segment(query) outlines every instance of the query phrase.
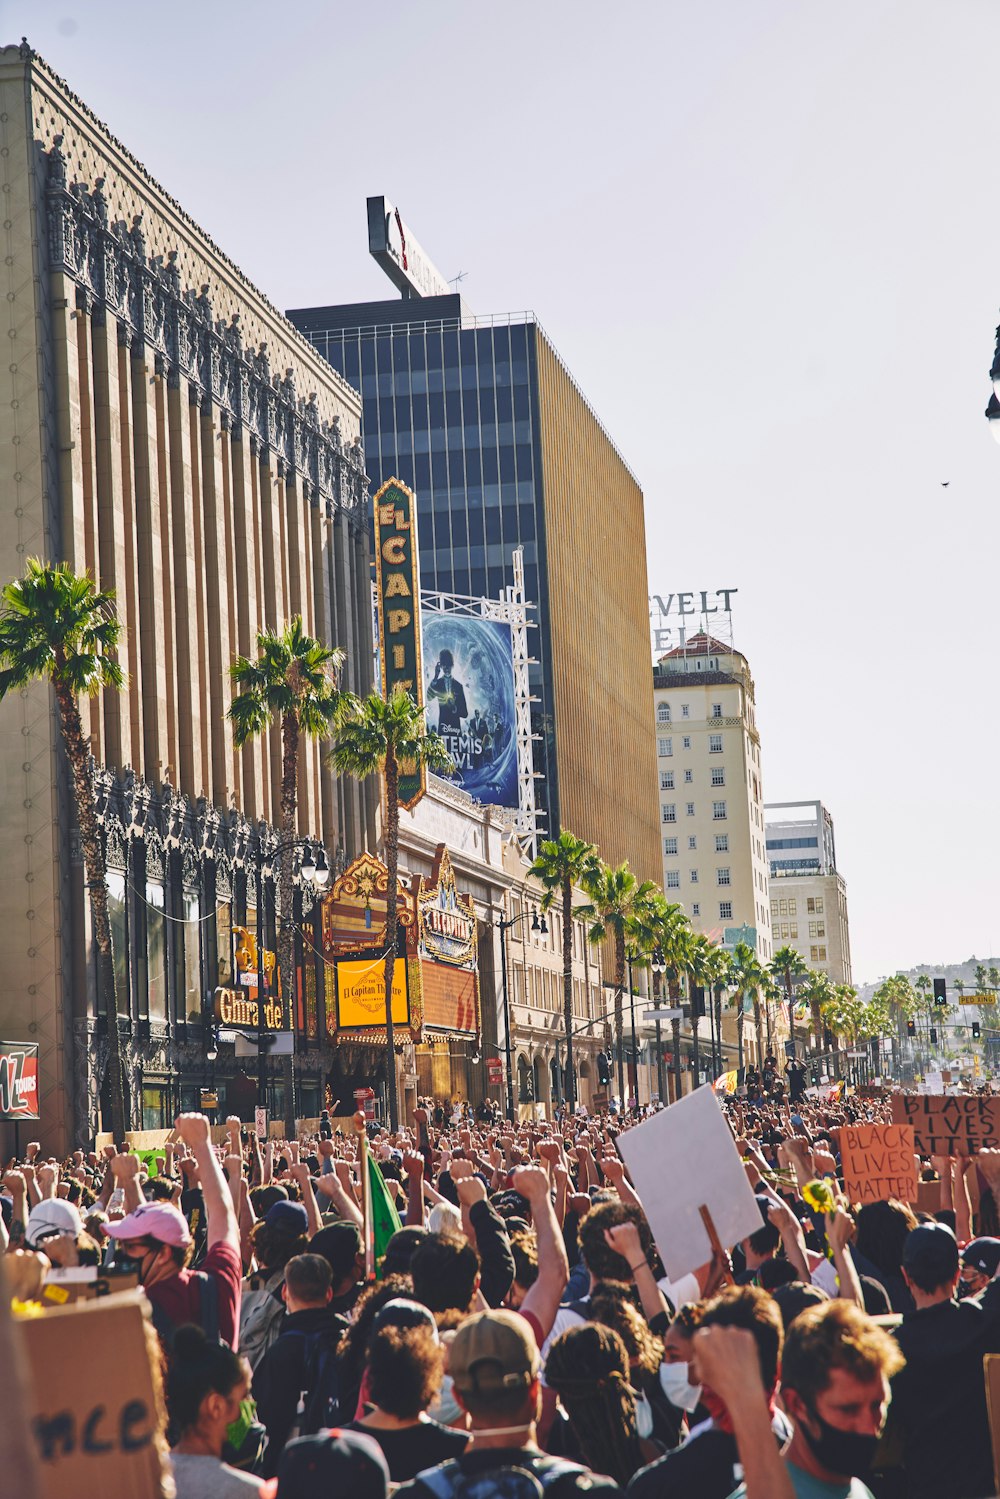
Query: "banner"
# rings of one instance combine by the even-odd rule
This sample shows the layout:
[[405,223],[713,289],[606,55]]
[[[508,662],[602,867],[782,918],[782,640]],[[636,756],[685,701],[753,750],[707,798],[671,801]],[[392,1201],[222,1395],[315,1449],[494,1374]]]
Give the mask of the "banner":
[[455,766],[453,781],[478,802],[517,809],[519,802],[511,625],[501,621],[424,608],[422,615],[424,686],[428,727],[441,733]]
[[720,1075],[712,1085],[715,1092],[729,1095],[736,1094],[738,1083],[738,1070],[734,1069]]
[[[379,956],[372,956],[364,959],[338,960],[336,964],[337,1014],[337,1028],[385,1027],[385,962]],[[396,957],[392,985],[392,1018],[394,1025],[409,1025],[409,1010],[406,960]]]
[[38,1068],[38,1043],[29,1043],[0,1041],[0,1120],[39,1120]]

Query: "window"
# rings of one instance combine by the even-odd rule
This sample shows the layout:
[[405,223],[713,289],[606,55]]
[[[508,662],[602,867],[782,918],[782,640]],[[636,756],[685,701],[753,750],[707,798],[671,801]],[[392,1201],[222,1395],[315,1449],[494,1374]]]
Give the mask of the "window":
[[661,810],[663,823],[672,823],[676,821],[676,804],[663,804]]
[[809,897],[807,900],[807,914],[823,914],[824,910],[823,897]]
[[691,910],[692,916],[696,918],[700,916],[700,903],[692,903]]
[[693,784],[693,770],[687,769],[684,773],[685,784]]
[[715,754],[723,752],[723,736],[718,733],[711,733],[709,736],[709,752]]
[[822,945],[810,947],[810,961],[815,962],[826,962],[826,947]]
[[678,853],[678,839],[675,837],[666,837],[664,840],[664,852],[665,856],[676,856]]
[[729,867],[717,867],[717,884],[720,886],[729,886],[731,883],[731,871]]
[[727,815],[725,801],[713,801],[712,805],[712,809],[713,820],[725,820]]
[[713,766],[711,769],[711,786],[725,786],[725,768],[722,766]]
[[688,836],[688,850],[695,850],[697,846],[697,839],[695,835]]
[[690,736],[683,736],[682,741],[682,745],[683,749],[688,750],[691,748],[691,740]]
[[693,868],[690,872],[690,882],[693,884],[698,882],[698,870]]
[[670,790],[674,789],[674,772],[670,771],[661,771],[660,776],[660,786],[661,790]]
[[680,884],[680,875],[678,870],[666,870],[666,888],[679,888]]
[[718,703],[713,703],[711,707],[711,715],[713,719],[720,719],[723,715],[722,708],[722,704]]
[[669,704],[665,703],[658,704],[656,716],[658,724],[671,722],[671,710]]
[[793,917],[797,915],[797,898],[788,898],[788,914]]
[[787,899],[781,899],[779,902],[779,914],[785,916],[788,914],[788,903]]
[[688,802],[686,805],[686,816],[695,816],[695,804]]
[[820,939],[825,938],[825,922],[810,921],[808,924],[808,933],[810,938],[815,939]]
[[[715,851],[718,853],[729,852],[728,839],[728,835],[715,835]],[[772,910],[775,909],[776,903],[772,901]]]
[[720,920],[732,920],[733,916],[733,907],[731,901],[721,901],[719,907],[719,912]]
[[658,755],[661,757],[668,757],[672,756],[672,738],[668,737],[664,738],[658,738]]
[[688,704],[682,704],[681,710],[683,718],[689,718],[690,715],[689,706]]

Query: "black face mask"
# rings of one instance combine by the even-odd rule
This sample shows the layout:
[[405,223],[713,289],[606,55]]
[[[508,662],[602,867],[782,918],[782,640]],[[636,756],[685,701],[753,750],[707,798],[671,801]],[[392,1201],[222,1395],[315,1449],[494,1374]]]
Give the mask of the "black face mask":
[[812,1409],[810,1419],[819,1427],[819,1436],[814,1435],[804,1423],[800,1423],[800,1428],[818,1463],[829,1472],[847,1477],[857,1477],[862,1478],[870,1472],[880,1440],[880,1435],[871,1435],[842,1430],[831,1425]]
[[123,1273],[136,1275],[140,1285],[144,1282],[144,1268],[149,1260],[150,1256],[155,1251],[149,1250],[140,1258],[135,1258],[127,1255],[117,1248],[114,1257],[114,1268]]

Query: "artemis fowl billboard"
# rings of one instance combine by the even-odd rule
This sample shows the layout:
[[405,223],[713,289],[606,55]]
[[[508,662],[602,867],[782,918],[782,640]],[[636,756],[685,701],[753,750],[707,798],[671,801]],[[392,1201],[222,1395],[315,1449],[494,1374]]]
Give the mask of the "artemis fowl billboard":
[[423,607],[422,616],[424,686],[428,726],[442,734],[455,766],[455,782],[481,803],[513,808],[519,806],[511,629],[508,623]]

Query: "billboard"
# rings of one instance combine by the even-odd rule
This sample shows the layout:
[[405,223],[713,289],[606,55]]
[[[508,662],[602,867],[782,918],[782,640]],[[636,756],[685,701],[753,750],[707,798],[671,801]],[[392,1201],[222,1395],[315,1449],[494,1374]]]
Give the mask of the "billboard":
[[[358,959],[339,959],[336,964],[337,1014],[338,1030],[385,1026],[385,962],[379,956]],[[392,1017],[394,1025],[409,1025],[409,1006],[406,959],[397,957],[395,961],[392,990]]]
[[424,688],[428,727],[441,733],[455,766],[453,781],[478,802],[516,809],[519,805],[518,767],[515,728],[515,697],[511,626],[507,622],[447,611],[432,610],[424,607],[421,614],[423,650]]
[[404,297],[450,295],[454,289],[432,263],[402,219],[399,210],[383,196],[370,196],[367,200],[369,251]]
[[38,1069],[38,1045],[34,1043],[24,1043],[0,1041],[0,1119],[15,1120],[39,1120]]

